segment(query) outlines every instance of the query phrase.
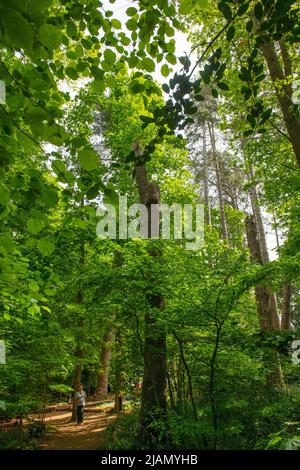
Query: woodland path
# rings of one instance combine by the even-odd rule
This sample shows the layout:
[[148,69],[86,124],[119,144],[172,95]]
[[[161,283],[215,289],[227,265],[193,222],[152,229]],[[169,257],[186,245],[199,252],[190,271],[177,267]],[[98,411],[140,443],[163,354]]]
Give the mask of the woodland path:
[[88,403],[85,413],[83,425],[79,426],[75,423],[70,423],[71,411],[58,411],[48,412],[45,416],[45,421],[47,428],[46,432],[40,443],[39,448],[41,450],[98,450],[101,446],[101,437],[106,429],[116,418],[117,414],[111,414],[111,410],[113,406],[113,402],[108,402],[102,404],[99,408],[95,407],[95,403]]

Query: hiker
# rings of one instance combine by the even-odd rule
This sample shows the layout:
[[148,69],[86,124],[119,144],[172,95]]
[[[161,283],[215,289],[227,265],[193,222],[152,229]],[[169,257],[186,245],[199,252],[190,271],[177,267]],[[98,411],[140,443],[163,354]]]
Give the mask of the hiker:
[[76,392],[75,397],[76,404],[77,408],[77,423],[78,425],[82,425],[83,423],[84,411],[84,407],[86,404],[86,400],[87,396],[86,393],[83,388],[83,384],[81,383],[79,386],[79,391]]

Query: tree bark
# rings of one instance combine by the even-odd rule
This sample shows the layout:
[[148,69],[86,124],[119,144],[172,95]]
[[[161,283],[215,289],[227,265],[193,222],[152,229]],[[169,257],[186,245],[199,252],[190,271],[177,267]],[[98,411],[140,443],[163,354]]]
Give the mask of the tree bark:
[[[81,382],[82,374],[82,365],[80,364],[76,364],[74,373],[73,382],[73,394],[72,407],[72,411],[71,422],[73,422],[77,420],[77,409],[75,397],[76,392],[79,391],[79,386]],[[82,354],[81,350],[78,350],[76,355],[78,358],[82,358]]]
[[[145,315],[145,335],[143,357],[144,355],[144,367],[143,382],[140,415],[140,425],[143,436],[148,445],[151,447],[156,445],[158,440],[166,440],[166,433],[162,433],[150,427],[154,420],[160,420],[165,421],[166,415],[166,397],[167,375],[166,344],[166,335],[165,328],[160,324],[158,316],[158,311],[164,311],[164,299],[162,295],[158,293],[154,293],[147,296],[150,309]],[[145,164],[135,166],[135,176],[141,203],[146,205],[148,212],[148,236],[151,237],[151,214],[153,209],[151,205],[160,203],[160,195],[159,188],[156,183],[148,181],[148,177]],[[149,255],[154,257],[161,256],[161,251],[154,249],[150,246],[148,251]],[[151,284],[156,287],[156,292],[159,283],[159,279],[150,279]]]
[[204,123],[202,128],[203,132],[203,164],[204,168],[203,177],[204,190],[205,212],[205,221],[207,226],[211,226],[211,216],[210,201],[209,197],[208,176],[208,161],[207,152],[206,131],[206,124]]
[[[261,256],[260,257],[260,262],[257,258],[257,261],[264,265],[270,262],[263,221],[257,190],[255,185],[253,185],[250,191],[251,204],[255,222],[257,229],[257,233],[258,241],[260,249]],[[278,313],[278,307],[276,294],[270,290],[270,305],[271,313],[273,318],[272,322],[274,329],[279,330],[280,328],[280,321]],[[254,177],[252,168],[250,171],[250,176]]]
[[107,397],[108,393],[109,371],[110,367],[111,355],[112,344],[114,336],[114,331],[110,326],[105,333],[102,341],[101,354],[101,359],[100,357],[101,364],[101,368],[99,372],[97,382],[96,389],[96,393],[95,393],[97,397]]
[[115,337],[115,401],[114,412],[119,413],[122,409],[122,400],[123,376],[122,371],[123,373],[123,366],[122,368],[123,363],[122,356],[122,335],[120,329],[117,329]]
[[[298,165],[300,166],[300,121],[299,117],[295,116],[292,109],[293,105],[292,100],[292,95],[293,93],[292,86],[288,81],[284,82],[285,79],[292,75],[292,62],[288,51],[283,40],[280,43],[281,54],[284,66],[284,71],[282,68],[273,42],[266,42],[262,47],[262,51],[265,58],[272,81],[276,89],[277,98],[283,117],[284,121]],[[282,88],[278,91],[277,82],[282,80],[281,84]]]
[[[274,316],[274,305],[272,301],[272,291],[266,286],[259,285],[255,287],[255,295],[260,327],[261,331],[267,332],[268,331],[277,331],[279,326]],[[280,361],[278,354],[271,349],[265,348],[263,358],[266,369],[269,371],[267,375],[267,385],[276,385],[280,387],[284,386]],[[253,216],[248,216],[245,221],[248,244],[252,260],[262,265],[263,265],[262,255],[258,235],[257,225]]]
[[[279,330],[279,323],[276,318],[273,311],[274,305],[271,298],[273,293],[268,287],[262,286],[257,286],[255,290],[258,311],[261,329],[265,331]],[[257,262],[258,264],[263,265],[263,261],[257,226],[254,216],[248,216],[246,219],[246,230],[248,245],[251,254],[252,260]]]
[[[79,339],[78,344],[75,353],[75,357],[77,362],[75,366],[74,376],[73,381],[73,390],[72,411],[71,422],[77,421],[77,409],[75,397],[76,392],[79,390],[79,385],[81,382],[83,366],[82,365],[83,351]],[[80,289],[77,293],[76,300],[77,304],[80,305],[83,303],[83,295]],[[82,245],[81,249],[80,264],[84,264],[84,245]],[[81,317],[79,321],[79,325],[82,329],[83,325],[83,320]]]
[[[71,422],[76,421],[77,417],[77,409],[75,397],[76,392],[79,390],[79,384],[81,383],[82,371],[82,359],[83,357],[82,342],[80,337],[77,341],[77,347],[75,352],[75,356],[78,361],[75,366],[74,376],[73,383],[73,392],[72,411]],[[85,246],[84,241],[81,241],[79,248],[79,271],[81,271],[85,263]],[[83,293],[81,289],[78,289],[76,296],[76,302],[80,307],[83,303]],[[80,314],[80,309],[79,314],[78,326],[83,330],[84,322],[83,318]],[[80,202],[81,207],[84,208],[84,198],[82,198]]]
[[287,330],[291,329],[290,318],[290,313],[291,295],[292,291],[291,284],[289,283],[285,283],[283,287],[282,312],[281,310],[281,329],[283,330]]
[[217,181],[217,186],[219,201],[221,220],[221,225],[222,237],[224,240],[228,240],[228,231],[225,210],[224,198],[222,184],[221,175],[217,153],[216,148],[215,137],[214,132],[214,128],[212,123],[208,122],[208,126],[210,137],[213,155],[214,159],[215,169]]

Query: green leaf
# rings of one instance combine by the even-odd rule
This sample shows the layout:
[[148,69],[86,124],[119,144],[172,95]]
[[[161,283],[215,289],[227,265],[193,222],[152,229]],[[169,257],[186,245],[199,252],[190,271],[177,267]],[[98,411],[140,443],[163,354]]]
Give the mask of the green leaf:
[[225,19],[229,20],[232,19],[232,11],[229,5],[223,1],[222,1],[218,3],[218,7],[219,9],[222,13],[225,18]]
[[253,30],[254,24],[253,20],[251,19],[247,22],[246,27],[246,28],[249,33]]
[[213,71],[212,67],[208,66],[206,66],[204,70],[200,71],[200,75],[203,80],[206,84],[209,84]]
[[94,65],[90,68],[93,77],[97,80],[101,80],[101,82],[104,78],[104,74],[105,75],[103,70],[98,67]]
[[79,76],[77,71],[76,68],[72,67],[67,67],[65,70],[66,75],[71,79],[74,80],[76,80]]
[[254,117],[255,116],[253,116],[249,114],[249,115],[246,116],[247,121],[248,121],[253,129],[254,129],[256,125],[256,121]]
[[235,34],[235,28],[234,26],[230,26],[227,31],[226,38],[229,42],[230,41],[234,38]]
[[135,31],[137,28],[137,21],[132,18],[130,19],[126,22],[126,26],[129,31]]
[[197,6],[204,10],[208,8],[209,6],[209,1],[207,0],[196,0]]
[[131,86],[130,87],[131,92],[135,94],[143,92],[145,90],[145,86],[141,83],[137,82],[133,82]]
[[256,4],[254,8],[254,13],[255,17],[259,20],[263,17],[263,7],[261,3],[259,2],[257,3]]
[[0,234],[0,246],[7,252],[11,251],[13,249],[14,245],[14,243],[11,237],[11,234],[4,233],[6,234]]
[[64,163],[60,160],[54,160],[51,165],[52,169],[60,178],[65,174],[67,170]]
[[73,225],[76,227],[83,229],[87,227],[87,222],[84,220],[78,218],[74,220],[73,221]]
[[92,89],[95,93],[102,94],[105,90],[105,82],[102,80],[94,80],[91,85]]
[[[33,32],[31,27],[29,23],[25,17],[18,11],[5,5],[5,7],[0,9],[0,22],[5,32],[8,37],[10,45],[17,48],[27,49],[31,49],[33,40]],[[0,29],[1,32],[1,26]]]
[[242,15],[247,12],[248,9],[251,2],[250,3],[249,1],[245,3],[240,6],[237,12],[238,17],[239,16],[243,16]]
[[242,67],[241,69],[241,73],[238,74],[239,78],[243,81],[249,81],[251,78],[251,74],[250,70],[245,67]]
[[121,22],[117,19],[115,19],[115,18],[111,20],[111,22],[112,26],[116,29],[121,29],[122,27],[122,26]]
[[106,49],[104,52],[104,59],[106,63],[107,64],[111,67],[115,63],[116,59],[116,54],[110,49]]
[[177,61],[176,56],[173,54],[169,53],[166,55],[166,59],[170,64],[175,65]]
[[[77,58],[79,58],[83,56],[83,46],[82,48],[81,44],[77,44],[75,50],[76,59]],[[76,66],[76,67],[78,71],[77,64]]]
[[67,21],[66,32],[68,36],[68,37],[73,38],[77,33],[77,28],[74,22],[69,21],[68,23]]
[[222,82],[218,82],[217,85],[219,88],[226,91],[230,89],[228,85],[226,83]]
[[155,64],[153,60],[149,58],[143,58],[142,61],[142,65],[145,70],[150,73],[155,71]]
[[169,65],[164,64],[161,68],[161,72],[162,76],[167,77],[169,74],[170,70],[168,66]]
[[133,7],[129,7],[126,11],[126,15],[132,17],[130,16],[134,16],[137,12],[137,9]]
[[28,219],[27,224],[27,228],[29,232],[35,234],[39,233],[42,229],[44,225],[44,223],[39,219],[31,217],[31,218]]
[[97,168],[99,164],[99,158],[97,153],[93,150],[81,150],[78,154],[78,160],[82,168],[89,171],[89,170],[93,170]]
[[191,13],[191,12],[193,8],[193,0],[181,0],[179,8],[179,13],[183,15],[187,15],[187,14]]
[[117,192],[113,189],[108,187],[105,187],[104,190],[104,195],[105,197],[103,199],[104,204],[108,203],[113,205],[116,207],[118,207],[119,203],[119,196]]
[[56,192],[50,189],[45,189],[41,194],[41,198],[44,203],[49,207],[54,207],[57,205],[58,201],[58,196]]
[[39,240],[38,245],[37,244],[38,249],[42,255],[47,256],[51,254],[52,254],[55,249],[55,244],[50,240],[46,238],[41,238],[43,239]]
[[62,34],[61,30],[57,27],[51,24],[45,24],[40,27],[40,28],[37,35],[38,40],[48,49],[51,50],[58,48],[62,41]]
[[1,185],[0,188],[0,204],[5,205],[9,200],[9,193],[8,189],[4,186]]
[[47,113],[45,110],[38,106],[31,106],[26,110],[25,114],[26,118],[30,121],[34,122],[38,122],[38,123],[46,119],[47,117]]

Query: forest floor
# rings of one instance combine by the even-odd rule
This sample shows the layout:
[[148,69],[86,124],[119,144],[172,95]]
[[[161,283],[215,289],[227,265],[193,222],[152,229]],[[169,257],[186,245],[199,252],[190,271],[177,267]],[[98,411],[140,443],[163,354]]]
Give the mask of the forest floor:
[[94,402],[87,403],[85,412],[83,425],[77,425],[77,423],[70,422],[71,412],[65,410],[48,412],[45,416],[46,432],[39,445],[39,450],[98,450],[101,446],[101,438],[107,427],[115,421],[117,415],[111,413],[114,403],[107,401],[98,405]]

